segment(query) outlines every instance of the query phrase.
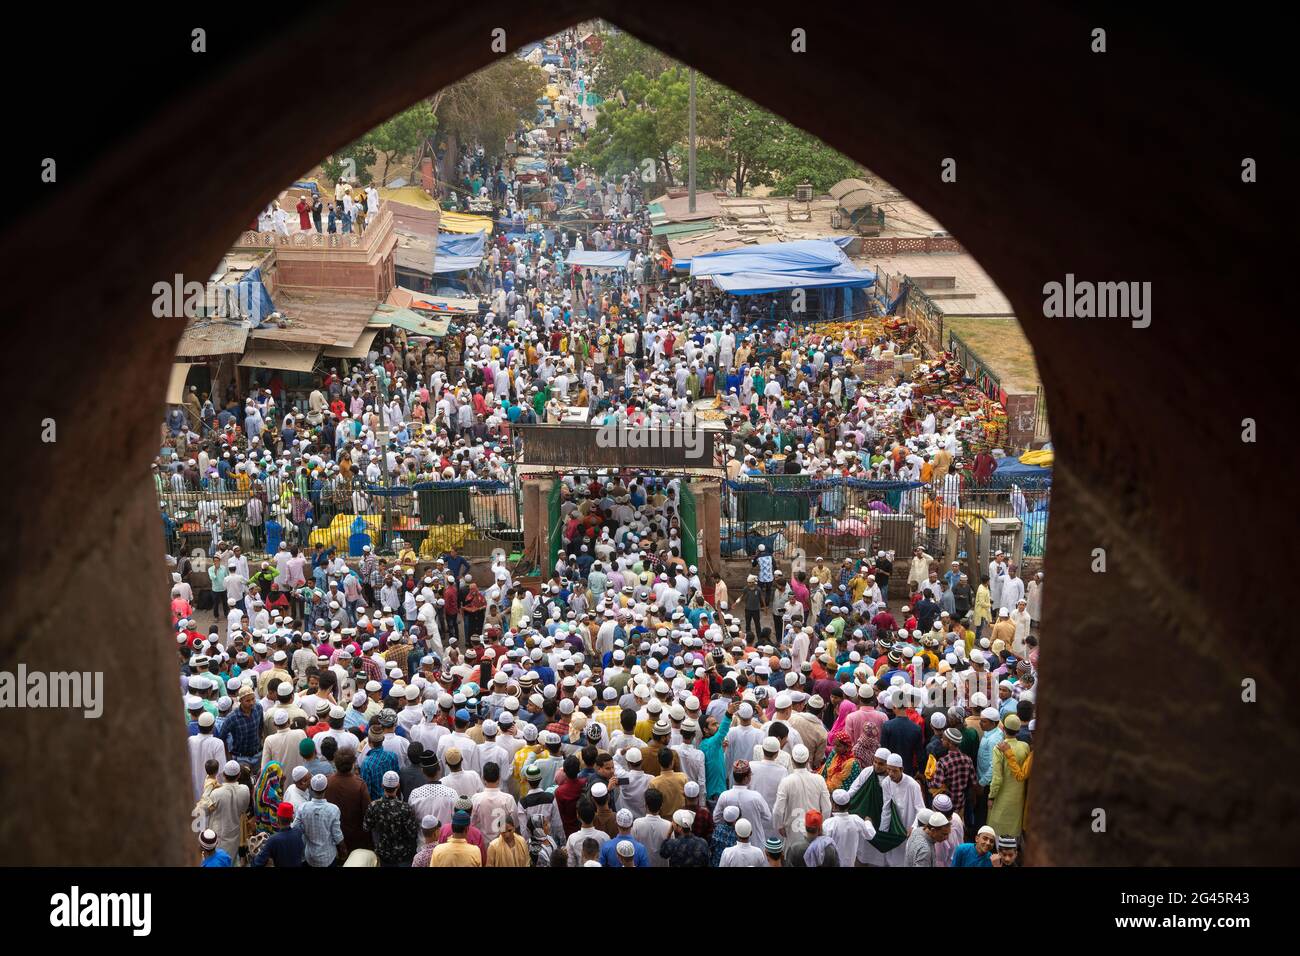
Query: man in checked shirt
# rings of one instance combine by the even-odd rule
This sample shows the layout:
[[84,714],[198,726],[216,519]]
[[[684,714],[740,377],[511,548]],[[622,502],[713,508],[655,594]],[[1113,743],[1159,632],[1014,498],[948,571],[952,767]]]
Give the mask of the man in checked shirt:
[[938,760],[933,778],[929,782],[929,788],[932,795],[947,793],[952,801],[953,812],[964,818],[964,806],[967,793],[971,785],[977,778],[973,760],[960,750],[963,736],[961,730],[955,727],[948,727],[941,736],[946,753]]

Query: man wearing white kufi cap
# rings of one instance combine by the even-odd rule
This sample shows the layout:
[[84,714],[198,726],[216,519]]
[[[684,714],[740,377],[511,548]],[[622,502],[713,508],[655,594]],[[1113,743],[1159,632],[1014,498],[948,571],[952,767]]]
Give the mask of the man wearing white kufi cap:
[[950,867],[953,855],[964,839],[964,822],[960,813],[955,813],[952,799],[946,794],[939,794],[933,798],[932,808],[947,817],[951,824],[948,836],[944,841],[935,845],[935,867]]
[[749,820],[737,819],[734,824],[736,843],[723,851],[718,867],[725,868],[761,867],[766,866],[766,855],[762,847],[752,843],[753,827]]
[[222,783],[210,793],[209,825],[217,834],[219,847],[237,861],[241,838],[242,822],[251,802],[251,790],[239,783],[240,764],[233,760],[226,762],[222,770]]
[[205,710],[198,717],[199,732],[189,737],[188,742],[194,791],[194,800],[198,800],[202,794],[207,777],[206,765],[209,760],[215,760],[219,768],[226,763],[226,751],[224,742],[215,735],[215,717]]
[[310,800],[311,796],[310,786],[311,772],[306,765],[299,765],[293,769],[289,776],[289,781],[285,787],[283,799],[294,807],[295,817],[300,807]]
[[840,867],[851,867],[870,864],[873,855],[879,859],[880,853],[870,846],[869,841],[875,837],[876,831],[872,821],[849,811],[849,792],[838,788],[831,796],[833,813],[825,818],[822,833],[835,844]]
[[[925,809],[923,794],[919,782],[905,773],[901,755],[891,753],[887,759],[887,779],[882,782],[883,806],[879,830],[884,833],[903,831],[908,832],[920,812]],[[904,842],[885,853],[885,866],[904,866],[908,857],[907,846]]]
[[824,779],[808,769],[810,755],[807,747],[801,743],[794,748],[792,758],[794,769],[783,777],[778,785],[776,802],[773,808],[773,818],[780,834],[787,839],[805,835],[805,811],[814,810],[822,814],[823,819],[829,818],[832,810],[830,796]]
[[301,741],[307,738],[305,731],[290,727],[290,714],[287,709],[278,708],[271,714],[275,730],[265,738],[262,755],[262,767],[273,761],[279,762],[285,775],[291,773],[294,768],[305,763],[300,748]]

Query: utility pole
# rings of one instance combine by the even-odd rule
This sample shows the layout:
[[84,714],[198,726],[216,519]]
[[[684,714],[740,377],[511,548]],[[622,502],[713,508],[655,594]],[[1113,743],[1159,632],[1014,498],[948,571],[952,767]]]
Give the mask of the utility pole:
[[689,81],[689,132],[688,187],[689,193],[688,210],[691,214],[696,212],[696,70],[691,67]]

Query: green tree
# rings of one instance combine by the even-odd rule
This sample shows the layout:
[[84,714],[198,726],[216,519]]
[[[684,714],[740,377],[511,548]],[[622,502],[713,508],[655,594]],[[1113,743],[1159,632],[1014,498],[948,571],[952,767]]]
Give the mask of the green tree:
[[387,121],[369,133],[366,138],[369,144],[383,159],[380,186],[386,185],[389,166],[398,156],[415,154],[433,134],[437,126],[437,120],[429,102],[422,100]]
[[640,42],[626,33],[605,34],[603,48],[595,59],[591,84],[591,89],[604,99],[612,99],[631,75],[655,76],[677,65],[670,57],[656,49]]
[[772,143],[784,134],[785,121],[726,87],[706,77],[698,77],[697,84],[697,174],[701,181],[718,186],[731,182],[737,196],[743,195],[747,187],[773,184]]
[[535,66],[515,57],[507,57],[443,89],[432,97],[431,106],[440,129],[452,145],[462,142],[480,143],[488,153],[500,153],[509,135],[514,132],[521,121],[532,123],[536,116],[537,102],[546,89],[546,74]]
[[782,123],[782,134],[770,145],[770,160],[774,173],[773,186],[776,194],[791,195],[796,185],[806,182],[811,183],[816,192],[824,192],[840,180],[859,176],[863,173],[862,167],[810,134],[788,123]]
[[674,147],[686,139],[688,116],[689,86],[687,72],[683,67],[676,66],[651,78],[637,72],[626,77],[621,89],[626,99],[626,106],[612,99],[599,106],[596,127],[588,133],[587,145],[575,151],[575,162],[585,163],[607,175],[635,171],[640,175],[648,159],[662,175],[668,185],[674,185]]
[[321,164],[324,175],[334,184],[344,177],[353,178],[362,185],[370,185],[373,179],[369,171],[377,157],[374,147],[369,138],[370,134],[366,134],[346,147],[336,151]]

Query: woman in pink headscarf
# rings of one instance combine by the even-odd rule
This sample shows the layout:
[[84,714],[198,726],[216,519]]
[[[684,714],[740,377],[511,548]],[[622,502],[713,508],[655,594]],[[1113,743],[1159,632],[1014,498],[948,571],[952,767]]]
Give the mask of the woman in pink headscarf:
[[845,731],[845,720],[858,709],[855,702],[846,698],[839,706],[837,713],[837,717],[829,732],[828,739],[828,752],[829,754],[830,738],[835,737],[839,733]]

